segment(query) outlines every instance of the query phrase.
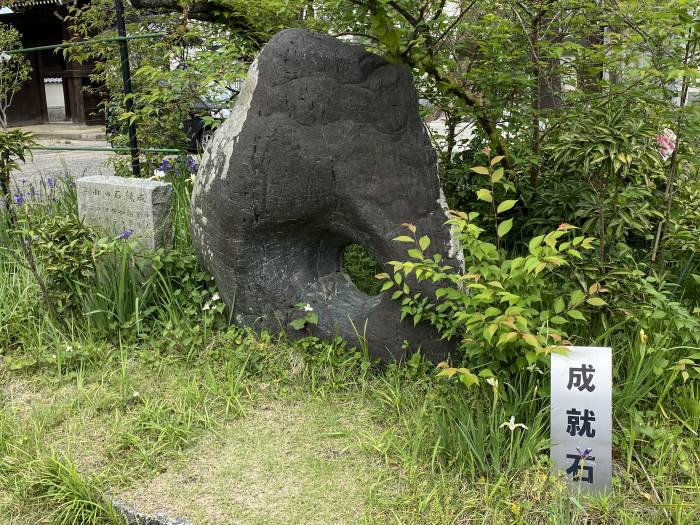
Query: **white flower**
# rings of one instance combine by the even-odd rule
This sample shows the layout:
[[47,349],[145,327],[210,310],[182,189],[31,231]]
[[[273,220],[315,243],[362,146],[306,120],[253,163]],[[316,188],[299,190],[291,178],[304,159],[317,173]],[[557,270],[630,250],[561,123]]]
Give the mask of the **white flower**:
[[509,420],[510,421],[505,422],[500,425],[500,428],[504,427],[504,426],[509,428],[512,433],[516,428],[520,427],[526,430],[528,430],[527,426],[521,423],[515,423],[515,417],[511,416]]
[[535,363],[533,363],[527,367],[527,370],[531,372],[537,372],[535,373],[543,374],[543,372],[537,367]]
[[306,304],[303,309],[303,310],[307,312],[311,312],[313,311],[313,307],[308,303],[306,303]]
[[151,180],[160,180],[164,178],[166,174],[165,171],[157,169],[153,172],[154,174],[152,178],[151,176]]
[[73,351],[73,347],[71,345],[67,345],[65,351],[68,353]]
[[495,378],[488,378],[487,377],[486,382],[494,388],[496,388],[498,385],[498,380]]
[[206,311],[210,309],[211,307],[211,306],[210,302],[207,302],[203,307],[203,311]]
[[218,293],[214,293],[212,296],[211,301],[214,302],[218,301],[220,298],[219,294]]
[[4,51],[3,50],[0,54],[0,63],[3,62],[9,61],[11,59],[11,55],[9,54]]
[[134,398],[136,398],[140,397],[140,393],[138,391],[134,391],[132,394],[133,399]]

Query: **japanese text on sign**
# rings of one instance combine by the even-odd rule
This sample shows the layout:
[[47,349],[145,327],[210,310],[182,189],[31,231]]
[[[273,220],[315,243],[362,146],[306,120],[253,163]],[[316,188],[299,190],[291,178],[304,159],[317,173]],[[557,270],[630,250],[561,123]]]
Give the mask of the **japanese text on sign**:
[[552,398],[551,423],[551,456],[556,470],[564,474],[572,487],[583,492],[598,492],[608,490],[611,484],[611,438],[612,416],[611,410],[612,376],[611,348],[595,347],[570,347],[566,355],[552,354],[551,394]]

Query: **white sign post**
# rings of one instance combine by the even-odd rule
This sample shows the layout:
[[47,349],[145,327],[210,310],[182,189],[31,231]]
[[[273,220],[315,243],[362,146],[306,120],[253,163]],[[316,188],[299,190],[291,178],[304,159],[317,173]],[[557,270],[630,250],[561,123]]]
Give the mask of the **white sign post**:
[[555,470],[565,475],[570,486],[575,490],[584,493],[597,493],[610,490],[612,473],[611,441],[612,435],[612,348],[594,347],[569,347],[566,355],[552,354],[551,379],[551,449],[550,454]]

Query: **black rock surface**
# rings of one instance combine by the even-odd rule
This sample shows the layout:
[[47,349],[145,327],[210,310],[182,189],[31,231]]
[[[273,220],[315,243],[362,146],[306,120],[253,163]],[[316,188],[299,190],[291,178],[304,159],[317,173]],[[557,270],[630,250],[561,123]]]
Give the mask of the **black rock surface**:
[[371,355],[397,360],[407,355],[401,344],[407,339],[410,351],[419,349],[433,360],[443,358],[449,347],[430,326],[421,324],[414,328],[411,320],[400,322],[400,305],[390,299],[390,292],[372,298],[358,290],[341,268],[341,252],[348,244],[363,244],[382,265],[390,260],[407,260],[406,245],[391,240],[407,232],[401,223],[416,224],[419,235],[428,235],[432,242],[430,250],[441,254],[456,266],[454,244],[445,225],[446,207],[439,186],[435,153],[419,115],[414,84],[409,71],[361,48],[319,33],[293,29],[280,32],[266,45],[252,66],[229,119],[217,131],[203,162],[194,188],[191,211],[191,232],[200,260],[213,274],[220,292],[240,323],[295,333],[288,323],[304,315],[294,305],[307,302],[319,315],[319,323],[311,332],[325,339],[339,335],[356,342],[357,332],[367,338]]

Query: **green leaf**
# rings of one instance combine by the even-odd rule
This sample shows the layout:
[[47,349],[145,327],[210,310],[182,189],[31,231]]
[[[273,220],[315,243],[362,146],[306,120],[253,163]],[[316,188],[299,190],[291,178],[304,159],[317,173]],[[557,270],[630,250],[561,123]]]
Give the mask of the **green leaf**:
[[575,310],[569,310],[567,313],[568,316],[574,319],[581,320],[585,320],[585,318],[583,314],[579,311],[574,309]]
[[504,169],[502,168],[498,168],[500,169],[495,170],[491,176],[490,179],[492,183],[496,183],[502,179],[504,175]]
[[296,330],[300,330],[304,328],[306,321],[304,318],[299,318],[301,319],[296,319],[290,322],[291,327]]
[[459,378],[460,382],[464,384],[468,388],[474,385],[479,383],[478,377],[472,373],[468,371],[461,373]]
[[522,335],[523,340],[529,345],[535,348],[539,348],[539,343],[536,336],[530,333],[526,333]]
[[504,157],[503,155],[497,155],[499,156],[495,156],[491,161],[491,166],[493,166],[501,161]]
[[476,167],[472,167],[471,170],[472,171],[479,174],[485,175],[489,175],[490,171],[489,172],[489,168],[482,166],[478,166]]
[[493,337],[499,326],[496,324],[491,324],[483,330],[483,335],[485,339],[490,344]]
[[388,290],[393,287],[393,283],[392,281],[388,281],[384,283],[380,291],[381,292],[387,291]]
[[533,253],[533,252],[536,248],[540,246],[541,243],[544,238],[544,235],[540,235],[530,239],[528,247],[530,252]]
[[554,305],[553,305],[555,313],[560,313],[564,310],[565,306],[565,305],[564,301],[562,297],[558,297],[554,302]]
[[517,332],[509,332],[501,335],[497,343],[497,347],[502,345],[513,341],[517,338],[518,334]]
[[442,369],[438,372],[437,377],[445,377],[450,378],[454,376],[457,372],[457,369],[452,367],[447,367]]
[[503,238],[511,229],[513,224],[513,219],[511,218],[504,221],[499,224],[497,230],[497,234],[499,238]]
[[420,249],[415,248],[407,250],[407,254],[411,257],[415,259],[422,260],[424,259],[423,254]]
[[497,211],[499,214],[509,210],[514,207],[514,206],[517,202],[518,201],[513,199],[511,200],[506,200],[504,201],[498,206]]
[[419,240],[419,245],[421,249],[421,250],[425,251],[428,247],[430,245],[430,241],[429,237],[424,235]]
[[570,304],[574,306],[579,304],[583,301],[585,297],[585,293],[583,291],[579,290],[575,290],[571,295],[571,299]]
[[412,243],[414,242],[414,239],[409,236],[403,235],[401,236],[399,236],[393,239],[393,241],[401,242]]
[[589,298],[586,302],[591,305],[594,306],[603,306],[607,304],[602,298],[598,297],[591,297],[593,298]]
[[495,307],[488,307],[484,313],[484,317],[489,317],[499,315],[501,312],[501,310]]
[[480,188],[482,189],[477,190],[476,194],[478,199],[489,203],[493,202],[493,198],[490,190],[489,190],[485,188]]

